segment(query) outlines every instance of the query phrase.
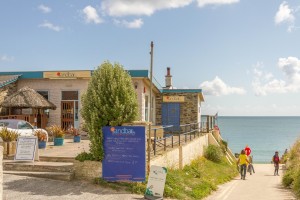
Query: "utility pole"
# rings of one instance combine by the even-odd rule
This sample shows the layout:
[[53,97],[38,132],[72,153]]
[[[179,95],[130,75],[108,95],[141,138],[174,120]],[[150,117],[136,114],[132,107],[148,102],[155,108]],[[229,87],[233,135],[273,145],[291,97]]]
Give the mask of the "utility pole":
[[152,112],[152,88],[153,66],[153,49],[154,45],[152,40],[151,43],[150,59],[151,57],[150,62],[150,108],[149,120],[150,124],[149,122],[148,140],[148,157],[147,162],[148,160],[147,169],[148,174],[150,171],[150,162],[151,156],[150,158],[151,146],[151,129],[153,113]]

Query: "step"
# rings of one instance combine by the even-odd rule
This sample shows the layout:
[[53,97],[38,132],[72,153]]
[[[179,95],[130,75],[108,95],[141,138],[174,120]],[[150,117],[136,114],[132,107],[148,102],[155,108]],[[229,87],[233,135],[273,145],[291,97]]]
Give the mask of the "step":
[[24,171],[3,171],[3,174],[7,174],[23,176],[35,177],[42,178],[52,179],[56,180],[71,181],[73,178],[74,174],[70,172],[42,172]]
[[5,160],[3,163],[3,170],[8,171],[25,171],[44,172],[69,172],[73,173],[74,169],[73,168],[73,163],[63,162],[38,162],[18,162],[9,160]]
[[45,156],[39,156],[39,161],[50,162],[69,162],[71,163],[75,161],[75,158],[73,157],[61,157]]

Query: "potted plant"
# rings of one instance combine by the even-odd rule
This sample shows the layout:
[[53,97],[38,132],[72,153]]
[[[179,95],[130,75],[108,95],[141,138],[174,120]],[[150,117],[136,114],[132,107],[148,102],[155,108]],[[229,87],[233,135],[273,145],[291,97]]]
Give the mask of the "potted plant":
[[35,135],[38,139],[38,148],[41,149],[45,149],[46,147],[47,138],[47,134],[41,130],[35,130],[35,134],[34,132]]
[[81,139],[79,129],[75,128],[72,126],[71,127],[67,129],[67,133],[73,135],[73,141],[77,143],[81,141]]
[[51,126],[47,128],[46,128],[48,132],[52,135],[53,135],[54,139],[54,146],[62,146],[64,142],[65,131],[64,133],[64,131],[60,126],[54,125],[52,126]]
[[0,129],[0,137],[2,138],[3,142],[4,151],[3,152],[4,155],[15,155],[16,151],[16,141],[19,135],[16,131],[10,130],[6,127],[4,127]]

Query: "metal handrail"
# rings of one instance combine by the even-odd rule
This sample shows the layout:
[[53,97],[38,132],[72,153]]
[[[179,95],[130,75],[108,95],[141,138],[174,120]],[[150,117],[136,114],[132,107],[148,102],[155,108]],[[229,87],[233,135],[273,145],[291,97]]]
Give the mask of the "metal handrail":
[[[161,138],[157,139],[156,131],[160,129],[170,128],[175,127],[171,125],[160,127],[162,128],[156,128],[150,129],[154,131],[154,138],[152,141],[152,145],[153,147],[151,153],[152,151],[155,156],[158,150],[162,150],[165,151],[169,148],[173,148],[177,145],[180,146],[182,142],[187,143],[189,137],[189,141],[191,141],[195,138],[201,134],[201,123],[192,123],[188,124],[180,125],[180,132],[178,133],[179,132],[174,133],[174,130],[169,132],[171,134],[166,136],[165,135]],[[177,139],[177,141],[175,137],[179,138]]]

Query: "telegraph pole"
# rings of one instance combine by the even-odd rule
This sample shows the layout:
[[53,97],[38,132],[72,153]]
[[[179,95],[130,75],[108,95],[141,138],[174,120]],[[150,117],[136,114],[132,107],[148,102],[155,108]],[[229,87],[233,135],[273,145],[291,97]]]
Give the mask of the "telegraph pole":
[[148,140],[147,145],[148,143],[148,151],[147,162],[148,160],[147,169],[148,174],[150,171],[150,162],[151,156],[150,158],[151,146],[151,129],[153,113],[152,112],[152,88],[153,66],[153,49],[154,45],[152,40],[151,43],[150,59],[151,57],[150,62],[150,105],[149,109],[150,108],[149,123]]

